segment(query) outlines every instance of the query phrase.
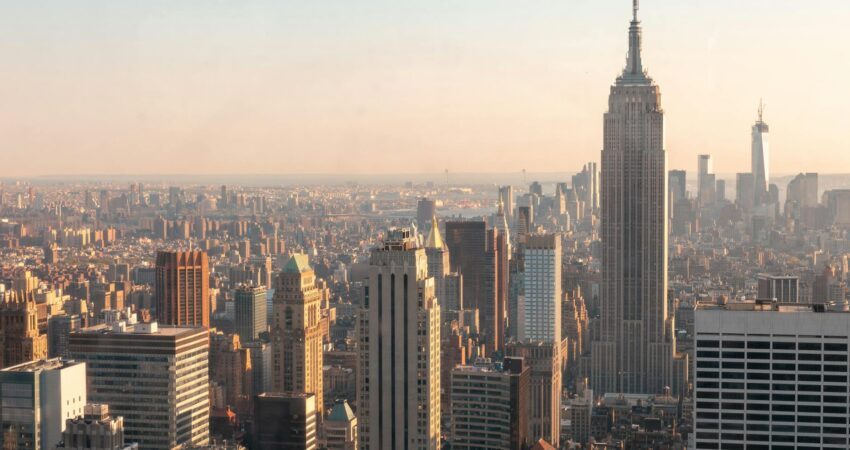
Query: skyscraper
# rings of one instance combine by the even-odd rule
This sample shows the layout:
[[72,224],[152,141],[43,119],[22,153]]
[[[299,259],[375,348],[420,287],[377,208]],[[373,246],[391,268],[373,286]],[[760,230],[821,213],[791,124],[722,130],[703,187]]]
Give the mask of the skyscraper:
[[754,181],[754,199],[757,206],[768,202],[769,198],[768,194],[770,181],[769,172],[769,143],[768,139],[769,127],[763,120],[764,105],[760,102],[758,112],[758,118],[752,129],[751,170]]
[[369,278],[358,317],[359,365],[357,389],[360,448],[370,450],[397,448],[435,450],[440,447],[440,307],[434,293],[434,279],[429,277],[425,250],[419,247],[408,229],[390,229],[381,247],[373,249],[370,259]]
[[209,327],[210,306],[209,289],[209,264],[206,252],[200,251],[161,251],[157,253],[156,268],[156,281],[155,290],[157,317],[159,322],[163,324],[185,326]]
[[507,236],[496,229],[487,230],[486,223],[482,221],[468,221],[464,222],[446,222],[446,243],[449,249],[451,266],[452,270],[460,273],[463,278],[463,300],[465,309],[478,309],[481,323],[481,332],[488,354],[497,351],[501,348],[504,335],[504,327],[507,303],[507,281],[508,273]]
[[513,187],[509,185],[504,186],[500,186],[498,191],[499,195],[499,200],[503,206],[505,215],[508,221],[508,225],[513,225],[513,221],[515,204],[514,198]]
[[253,341],[259,338],[260,333],[267,331],[267,309],[266,298],[267,296],[265,287],[260,287],[248,285],[243,285],[237,289],[234,297],[235,309],[235,325],[236,331],[240,338],[241,342],[246,343]]
[[321,323],[321,293],[317,287],[315,273],[309,264],[306,254],[294,254],[285,265],[279,277],[273,300],[274,319],[271,332],[273,349],[272,366],[272,390],[276,392],[294,392],[315,394],[316,411],[321,415],[323,408],[323,357]]
[[184,327],[159,327],[157,323],[139,324],[120,322],[113,326],[99,325],[73,333],[70,340],[70,353],[74,359],[86,362],[89,401],[108,405],[113,414],[124,417],[126,441],[139,443],[140,448],[170,450],[185,445],[206,445],[209,441],[210,396],[209,369],[209,335],[205,329]]
[[700,205],[710,205],[714,203],[715,199],[715,176],[713,172],[713,167],[711,155],[706,154],[698,155],[698,194],[697,198]]
[[523,342],[534,341],[541,341],[557,344],[561,339],[561,258],[561,239],[559,234],[545,234],[543,235],[529,235],[523,249],[525,295],[521,299],[518,314],[518,339]]
[[420,233],[428,231],[431,225],[432,220],[436,215],[436,203],[434,200],[423,197],[417,202],[417,227]]
[[643,70],[641,59],[641,29],[635,0],[629,34],[629,50],[626,68],[611,88],[608,111],[604,117],[604,143],[602,153],[602,272],[600,328],[592,349],[592,386],[598,392],[662,393],[665,387],[672,385],[675,340],[672,320],[667,315],[667,187],[666,154],[664,147],[664,118],[660,103],[660,89]]

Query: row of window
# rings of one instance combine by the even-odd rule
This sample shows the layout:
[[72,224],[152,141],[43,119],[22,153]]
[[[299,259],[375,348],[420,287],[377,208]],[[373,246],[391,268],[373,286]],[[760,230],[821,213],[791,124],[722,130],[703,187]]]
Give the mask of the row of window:
[[797,342],[767,341],[730,341],[708,340],[697,340],[697,348],[721,348],[725,349],[730,348],[767,349],[784,350],[835,351],[848,352],[848,344],[844,343]]

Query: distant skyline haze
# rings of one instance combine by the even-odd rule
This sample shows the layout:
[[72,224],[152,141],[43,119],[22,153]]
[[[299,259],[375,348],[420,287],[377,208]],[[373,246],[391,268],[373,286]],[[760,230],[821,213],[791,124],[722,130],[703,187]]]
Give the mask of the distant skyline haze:
[[[61,174],[442,173],[444,169],[458,173],[571,172],[600,159],[602,120],[610,84],[625,64],[630,0],[459,1],[325,0],[243,1],[9,0],[0,16],[0,129],[4,148],[0,178]],[[850,148],[846,120],[850,113],[850,96],[845,79],[850,68],[850,1],[779,2],[774,0],[643,0],[640,15],[644,29],[644,66],[662,87],[669,169],[695,170],[698,153],[712,154],[715,172],[724,174],[750,171],[750,133],[761,97],[766,105],[764,119],[770,126],[770,172],[776,174],[810,171],[829,173],[850,172]]]

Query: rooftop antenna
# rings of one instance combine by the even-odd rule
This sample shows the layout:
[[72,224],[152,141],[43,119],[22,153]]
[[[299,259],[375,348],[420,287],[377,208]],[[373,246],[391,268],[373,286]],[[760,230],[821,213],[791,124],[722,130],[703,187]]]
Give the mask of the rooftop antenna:
[[638,15],[639,4],[639,0],[633,0],[633,21],[638,21],[637,15]]
[[758,111],[758,121],[759,123],[763,122],[763,118],[764,108],[763,99],[760,99]]

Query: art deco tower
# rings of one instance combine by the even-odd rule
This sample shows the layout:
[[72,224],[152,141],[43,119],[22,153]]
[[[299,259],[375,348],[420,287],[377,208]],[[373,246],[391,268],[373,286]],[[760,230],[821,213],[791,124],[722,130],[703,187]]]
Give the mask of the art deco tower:
[[316,409],[320,418],[323,411],[323,357],[321,323],[321,293],[316,285],[316,276],[314,270],[310,267],[307,256],[302,254],[293,254],[281,272],[273,299],[272,346],[272,392],[313,393],[316,397]]
[[637,0],[634,0],[634,13],[629,30],[629,50],[626,68],[611,88],[608,111],[604,116],[604,140],[601,175],[602,277],[600,326],[592,347],[592,385],[597,392],[662,393],[666,386],[672,386],[674,345],[673,324],[667,313],[667,194],[666,152],[664,146],[664,117],[660,102],[660,89],[643,70],[641,59],[641,29],[637,14]]

